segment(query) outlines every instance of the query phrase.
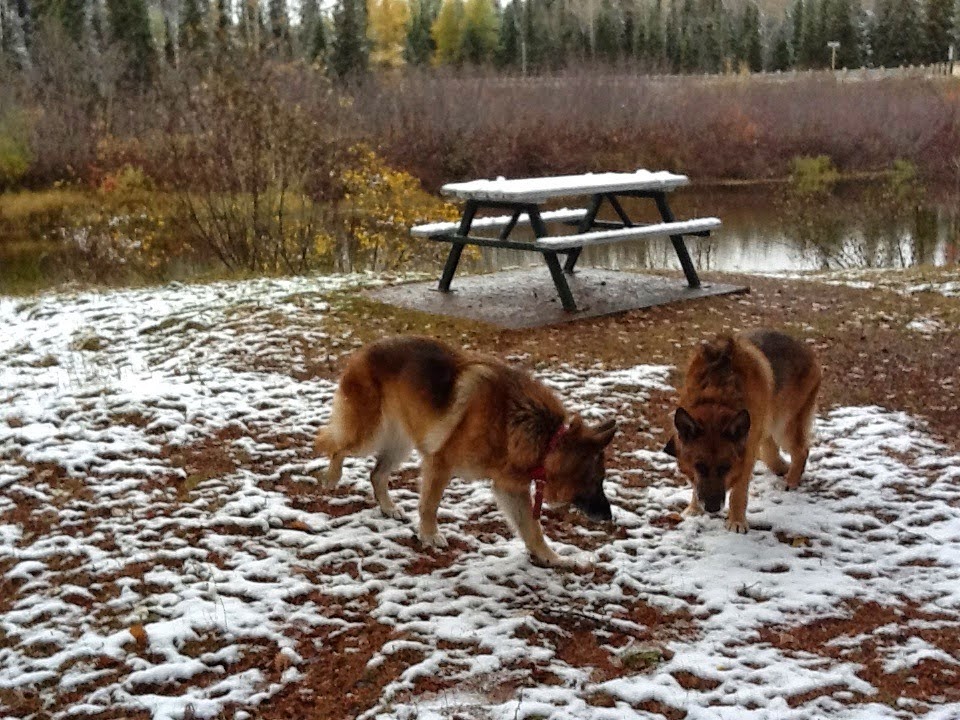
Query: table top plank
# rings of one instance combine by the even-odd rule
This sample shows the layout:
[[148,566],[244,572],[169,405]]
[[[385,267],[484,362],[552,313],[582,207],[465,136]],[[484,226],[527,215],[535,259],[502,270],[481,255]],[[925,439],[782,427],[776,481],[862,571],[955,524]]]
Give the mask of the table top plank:
[[552,198],[620,191],[669,191],[689,183],[687,176],[661,171],[653,172],[641,169],[633,173],[591,173],[576,175],[507,179],[501,177],[494,180],[487,179],[447,184],[440,189],[443,194],[466,200],[540,203]]

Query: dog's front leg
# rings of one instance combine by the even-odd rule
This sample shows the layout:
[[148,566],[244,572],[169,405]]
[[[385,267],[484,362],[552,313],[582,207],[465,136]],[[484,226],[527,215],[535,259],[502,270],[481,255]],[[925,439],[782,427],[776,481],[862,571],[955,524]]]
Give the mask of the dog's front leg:
[[734,482],[730,489],[728,517],[726,521],[726,528],[737,533],[746,533],[749,527],[746,517],[746,512],[749,482],[752,471],[752,463],[747,471]]
[[507,517],[509,523],[524,542],[530,554],[548,566],[564,569],[584,569],[588,566],[585,562],[559,556],[547,544],[538,518],[534,517],[531,506],[529,490],[516,490],[512,483],[509,487],[500,486],[495,481],[493,489],[498,505]]
[[700,503],[695,485],[692,485],[691,489],[692,493],[690,501],[687,507],[681,513],[683,517],[695,517],[703,514],[703,509]]

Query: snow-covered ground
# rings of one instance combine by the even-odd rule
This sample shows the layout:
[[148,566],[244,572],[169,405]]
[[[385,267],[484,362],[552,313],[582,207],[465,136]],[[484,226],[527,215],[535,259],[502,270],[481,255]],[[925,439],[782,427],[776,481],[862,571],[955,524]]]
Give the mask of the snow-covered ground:
[[[315,371],[354,345],[350,337],[327,337],[322,318],[332,309],[323,294],[360,279],[268,281],[0,300],[0,698],[0,714],[79,716],[108,709],[147,713],[156,718],[213,717],[227,708],[239,718],[274,695],[298,686],[308,698],[311,666],[336,649],[354,655],[367,637],[369,676],[392,667],[367,718],[738,718],[960,718],[960,660],[955,646],[939,639],[960,629],[960,459],[906,415],[873,407],[835,407],[818,418],[818,440],[800,491],[787,493],[779,480],[759,470],[752,485],[748,535],[729,534],[716,517],[677,522],[689,492],[645,422],[644,399],[669,392],[667,367],[646,365],[618,369],[555,367],[540,372],[571,404],[592,418],[617,414],[630,437],[607,462],[616,531],[548,512],[546,531],[563,553],[592,552],[597,571],[579,576],[532,566],[519,542],[508,535],[485,483],[453,482],[441,503],[440,520],[453,548],[440,556],[418,549],[412,525],[382,517],[369,497],[369,459],[349,461],[338,493],[320,498],[314,475],[324,464],[310,456],[309,438],[327,414],[334,382]],[[417,515],[412,463],[392,493],[409,517]],[[943,684],[940,694],[924,689],[920,673]]]
[[925,269],[926,277],[915,272],[886,268],[867,268],[844,270],[820,271],[798,273],[794,272],[773,272],[760,274],[788,279],[812,280],[829,285],[839,285],[862,289],[885,289],[905,295],[913,295],[923,293],[939,294],[945,297],[960,297],[960,271],[949,267]]

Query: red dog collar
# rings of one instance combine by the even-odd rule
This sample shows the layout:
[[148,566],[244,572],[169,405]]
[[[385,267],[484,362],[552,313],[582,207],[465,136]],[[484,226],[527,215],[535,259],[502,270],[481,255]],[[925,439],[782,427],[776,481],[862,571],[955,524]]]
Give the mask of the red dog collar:
[[530,475],[534,488],[533,496],[531,505],[533,514],[538,520],[541,514],[546,474],[544,463],[547,456],[555,449],[566,432],[567,428],[565,424],[561,424],[549,440],[540,465],[536,466],[530,471]]

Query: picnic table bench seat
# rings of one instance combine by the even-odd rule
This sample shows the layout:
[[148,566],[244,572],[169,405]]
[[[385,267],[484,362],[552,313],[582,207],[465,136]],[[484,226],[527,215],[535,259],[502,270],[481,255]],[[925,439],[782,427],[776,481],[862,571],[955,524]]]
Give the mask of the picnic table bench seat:
[[559,251],[595,245],[638,239],[684,235],[706,236],[712,230],[720,227],[722,221],[713,217],[683,221],[629,226],[615,229],[591,231],[575,234],[537,239],[533,244],[537,248]]
[[[595,173],[536,178],[479,180],[443,185],[442,194],[466,201],[460,222],[441,222],[414,226],[411,235],[452,244],[439,284],[440,292],[448,292],[464,246],[473,245],[539,252],[544,258],[564,308],[575,312],[577,306],[564,275],[573,273],[583,247],[646,238],[667,237],[671,240],[690,288],[700,288],[700,280],[683,240],[684,236],[707,236],[722,224],[718,218],[710,217],[677,221],[667,202],[666,193],[689,183],[688,177],[663,171],[638,170],[632,173]],[[653,200],[663,222],[647,224],[634,223],[620,202],[622,198]],[[544,210],[541,205],[556,198],[587,195],[591,198],[585,209]],[[511,239],[510,235],[518,225],[531,225],[534,240]],[[550,233],[548,223],[565,223],[576,227],[575,234]],[[619,220],[599,220],[597,214],[604,203],[610,204]],[[506,210],[511,214],[477,218],[480,209]],[[499,237],[471,234],[471,230],[500,229]],[[564,265],[560,265],[558,255],[565,255]]]
[[[471,229],[499,229],[507,227],[512,221],[517,225],[528,225],[532,223],[528,213],[520,213],[518,218],[514,221],[514,216],[509,215],[475,218],[472,223]],[[413,226],[410,231],[413,236],[420,237],[438,237],[458,230],[460,222],[439,222]],[[568,222],[582,220],[588,212],[586,208],[565,208],[558,210],[541,212],[541,218],[546,222]]]

